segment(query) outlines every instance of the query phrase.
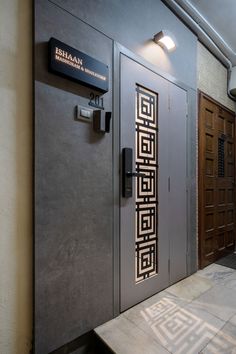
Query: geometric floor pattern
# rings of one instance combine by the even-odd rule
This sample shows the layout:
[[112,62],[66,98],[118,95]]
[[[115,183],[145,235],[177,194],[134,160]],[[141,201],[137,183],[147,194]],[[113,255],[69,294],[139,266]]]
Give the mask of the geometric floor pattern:
[[[204,352],[204,347],[216,336],[219,328],[198,316],[198,314],[194,314],[184,308],[181,308],[177,305],[167,298],[164,298],[154,305],[141,312],[143,316],[154,333],[160,344],[170,352],[181,354],[192,354],[201,352]],[[234,348],[236,351],[236,338],[228,336],[223,334],[209,344],[208,352],[217,353],[227,352],[228,353],[230,349]]]
[[157,294],[126,311],[116,318],[95,329],[95,331],[114,353],[121,354],[199,354],[236,354],[236,270],[217,264],[213,264]]

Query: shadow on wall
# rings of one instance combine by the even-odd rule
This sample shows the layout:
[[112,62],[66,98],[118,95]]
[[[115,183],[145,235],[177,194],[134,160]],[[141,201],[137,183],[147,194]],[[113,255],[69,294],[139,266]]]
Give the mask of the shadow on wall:
[[5,35],[0,37],[0,66],[5,69],[0,72],[0,104],[1,108],[0,125],[0,160],[2,175],[0,190],[0,266],[1,271],[0,284],[0,306],[1,310],[0,333],[0,342],[1,354],[28,354],[31,348],[32,328],[32,204],[32,78],[32,6],[31,1],[12,0],[11,2],[4,0],[1,2],[0,21],[0,33]]

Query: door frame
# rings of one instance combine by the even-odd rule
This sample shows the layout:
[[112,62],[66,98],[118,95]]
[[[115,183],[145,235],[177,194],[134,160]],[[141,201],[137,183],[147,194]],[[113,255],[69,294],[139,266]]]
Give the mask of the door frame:
[[197,121],[197,94],[196,90],[176,79],[172,76],[160,70],[154,65],[138,55],[116,42],[113,42],[113,132],[113,219],[113,298],[114,318],[120,314],[120,204],[121,180],[119,172],[121,164],[120,143],[120,72],[121,54],[143,66],[149,70],[181,88],[187,92],[187,135],[186,139],[187,145],[187,155],[186,159],[187,163],[187,253],[186,257],[187,271],[187,275],[193,274],[197,269],[197,251],[196,218],[196,170],[197,150],[196,146],[197,139],[196,135]]
[[[217,101],[207,94],[200,90],[198,90],[198,147],[198,176],[197,174],[198,180],[198,268],[201,269],[205,266],[202,261],[203,245],[203,241],[201,235],[202,235],[204,223],[203,222],[203,213],[201,212],[203,207],[203,202],[204,180],[203,176],[199,173],[202,169],[202,162],[200,158],[202,154],[202,150],[203,144],[201,144],[201,133],[202,129],[201,114],[201,103],[204,97],[212,103],[234,115],[236,118],[235,112],[224,106],[224,105]],[[234,140],[236,137],[236,123],[234,126]],[[235,238],[236,243],[236,225],[234,228]],[[235,154],[235,161],[236,159],[236,143],[234,148]],[[234,193],[234,201],[236,205],[236,193]]]

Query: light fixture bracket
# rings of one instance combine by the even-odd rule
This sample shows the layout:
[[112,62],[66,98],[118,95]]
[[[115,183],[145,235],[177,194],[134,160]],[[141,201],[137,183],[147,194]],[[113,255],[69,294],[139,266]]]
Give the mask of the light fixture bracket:
[[163,48],[169,51],[172,51],[176,49],[177,43],[176,45],[176,40],[171,32],[167,30],[163,30],[154,35],[153,39],[155,43],[156,43]]

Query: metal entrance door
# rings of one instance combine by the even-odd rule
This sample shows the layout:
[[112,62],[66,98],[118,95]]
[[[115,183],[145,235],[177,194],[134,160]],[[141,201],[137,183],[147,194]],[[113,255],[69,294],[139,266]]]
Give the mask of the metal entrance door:
[[121,103],[120,107],[121,117],[122,192],[120,204],[120,249],[121,253],[120,262],[121,277],[120,281],[121,289],[121,312],[128,308],[167,287],[171,284],[186,276],[187,227],[186,222],[186,91],[169,82],[143,66],[121,54]]

